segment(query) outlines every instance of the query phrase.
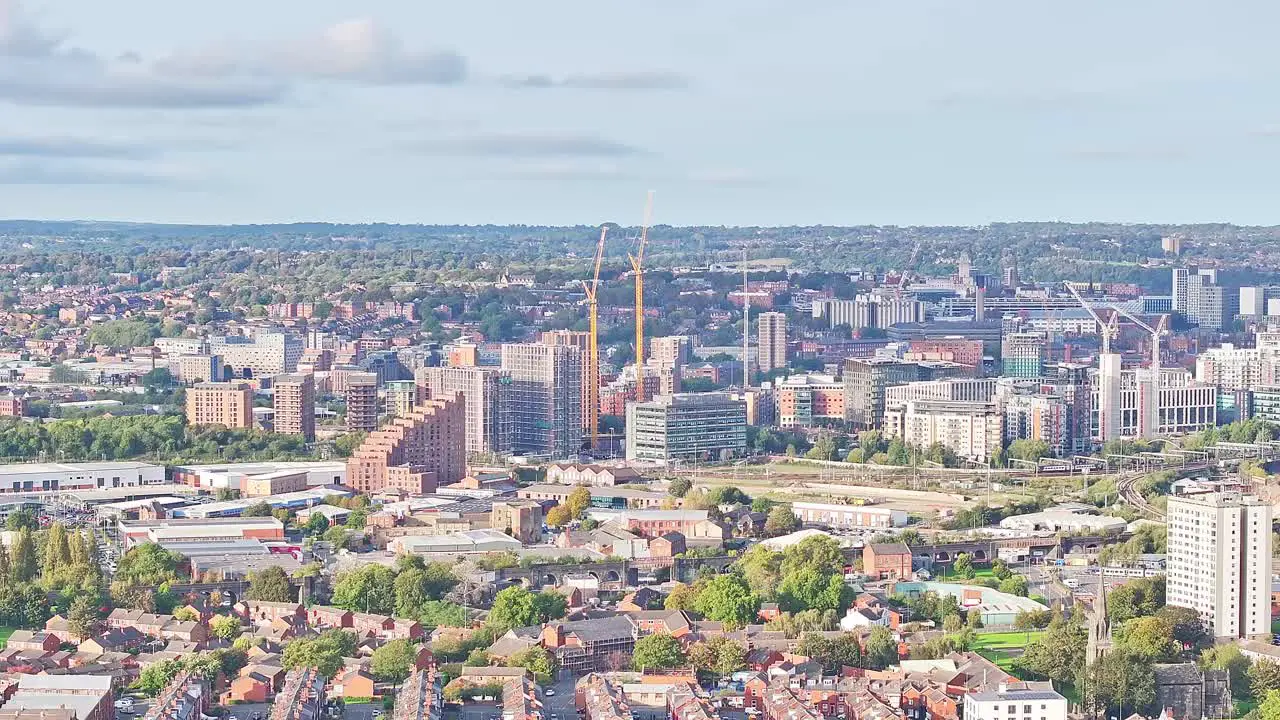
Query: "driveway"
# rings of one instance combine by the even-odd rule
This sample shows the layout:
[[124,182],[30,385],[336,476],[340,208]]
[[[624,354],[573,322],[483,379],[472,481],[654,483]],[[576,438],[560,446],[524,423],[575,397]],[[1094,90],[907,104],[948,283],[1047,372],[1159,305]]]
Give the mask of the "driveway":
[[373,714],[375,710],[381,714],[380,717],[386,714],[382,712],[384,706],[380,703],[352,703],[343,706],[343,716],[344,720],[373,720]]
[[267,717],[269,713],[270,705],[265,703],[239,703],[234,705],[224,706],[229,716],[234,716],[239,720],[251,720],[257,713],[263,718]]

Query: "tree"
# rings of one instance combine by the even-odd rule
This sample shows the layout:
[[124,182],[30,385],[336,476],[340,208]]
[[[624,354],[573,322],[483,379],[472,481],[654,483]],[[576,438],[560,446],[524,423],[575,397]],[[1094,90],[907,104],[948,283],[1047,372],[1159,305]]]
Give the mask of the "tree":
[[489,625],[503,630],[531,626],[537,623],[537,610],[534,599],[534,594],[527,589],[517,586],[513,586],[496,593],[487,621]]
[[1230,686],[1233,696],[1238,699],[1248,699],[1251,695],[1249,678],[1250,660],[1240,651],[1239,647],[1233,644],[1223,644],[1207,648],[1201,655],[1199,659],[1199,666],[1203,669],[1223,670],[1228,673]]
[[199,621],[199,613],[192,608],[183,606],[174,610],[173,615],[174,619],[182,621]]
[[681,583],[677,583],[664,600],[664,609],[669,610],[694,610],[697,599],[698,590],[695,586]]
[[175,660],[163,660],[149,666],[141,672],[138,679],[133,686],[147,696],[153,697],[169,684],[181,669],[181,663]]
[[1258,717],[1262,720],[1280,720],[1280,691],[1272,690],[1267,692],[1261,704],[1258,708]]
[[214,636],[224,640],[231,641],[235,640],[240,635],[242,628],[241,623],[239,619],[231,616],[224,616],[220,615],[212,618],[209,623],[210,631]]
[[10,563],[13,581],[20,583],[29,582],[35,578],[37,573],[37,562],[35,545],[31,530],[24,526],[18,533],[10,549]]
[[951,633],[957,632],[964,626],[964,622],[959,615],[948,615],[944,620],[942,628],[944,632]]
[[1150,662],[1164,662],[1173,659],[1178,653],[1179,647],[1173,638],[1173,629],[1165,619],[1157,616],[1148,616],[1131,619],[1120,628],[1119,639],[1122,645],[1137,656],[1145,659]]
[[1251,692],[1254,699],[1259,700],[1265,698],[1269,692],[1280,690],[1280,666],[1269,660],[1255,660],[1249,668],[1247,673]]
[[538,682],[542,684],[550,684],[554,679],[557,668],[557,661],[551,652],[539,646],[533,646],[511,656],[508,662],[511,666],[524,668],[530,671]]
[[1152,615],[1165,605],[1165,577],[1159,576],[1154,578],[1143,578],[1130,581],[1108,594],[1107,613],[1112,623],[1122,623],[1135,617]]
[[565,616],[568,608],[567,597],[557,592],[549,590],[540,592],[534,596],[533,601],[535,616],[535,624],[548,622]]
[[1012,577],[1014,573],[1009,568],[1006,562],[1002,559],[997,558],[997,559],[993,561],[991,567],[993,576],[1002,581]]
[[1027,646],[1022,657],[1017,661],[1019,665],[1035,675],[1062,683],[1074,681],[1078,669],[1083,667],[1087,640],[1087,631],[1076,621],[1068,622],[1059,617],[1055,617],[1039,640]]
[[379,565],[371,564],[338,575],[333,591],[332,604],[353,611],[392,614],[395,608],[395,574],[392,569]]
[[13,512],[6,519],[5,526],[7,530],[16,531],[26,528],[32,530],[36,530],[39,526],[35,514],[30,510],[25,508]]
[[585,487],[577,487],[569,494],[564,503],[573,519],[579,519],[591,503],[591,495],[589,489]]
[[692,488],[692,481],[686,477],[680,476],[672,479],[669,484],[668,493],[672,496],[678,498],[683,498]]
[[309,517],[306,528],[308,533],[315,536],[323,535],[329,528],[330,524],[328,518],[324,515],[318,512],[313,512]]
[[971,558],[967,553],[959,553],[956,557],[953,565],[953,569],[957,574],[966,579],[973,579],[976,575]]
[[998,588],[1000,592],[1023,597],[1027,596],[1029,591],[1028,582],[1026,577],[1021,575],[1015,575],[1000,582]]
[[68,611],[67,618],[72,632],[83,638],[92,637],[97,631],[100,619],[99,606],[95,599],[88,595],[79,595],[73,601]]
[[697,611],[710,620],[720,621],[731,627],[743,627],[757,617],[760,603],[760,597],[750,589],[743,577],[735,573],[716,575],[708,581],[696,600],[695,607]]
[[567,525],[572,519],[571,514],[566,506],[562,505],[557,505],[549,509],[545,517],[546,525],[559,528]]
[[1015,618],[1015,629],[1027,631],[1047,627],[1052,620],[1052,612],[1049,610],[1029,610],[1019,612]]
[[273,508],[267,501],[260,501],[245,508],[241,513],[241,517],[268,517],[272,516]]
[[750,587],[758,588],[763,598],[771,598],[775,596],[777,588],[781,582],[783,553],[771,551],[767,546],[757,544],[751,547],[734,565],[735,569],[743,575]]
[[130,585],[154,588],[177,579],[176,571],[182,556],[166,550],[160,545],[153,543],[143,543],[132,548],[121,557],[114,578]]
[[[319,637],[313,638],[295,639],[286,645],[282,658],[282,664],[287,670],[302,667],[316,667],[324,677],[332,678],[343,666],[343,658],[347,653],[346,643],[339,638],[326,633]],[[337,630],[338,633],[350,636],[350,646],[354,647],[354,636]]]
[[1006,456],[1025,461],[1036,462],[1042,458],[1050,456],[1052,452],[1047,442],[1037,439],[1018,439],[1011,442],[1006,452]]
[[42,570],[43,578],[52,579],[60,569],[71,565],[71,554],[65,527],[61,522],[55,522],[50,527],[46,535],[43,545]]
[[820,610],[843,610],[852,599],[852,590],[838,574],[821,572],[814,568],[804,568],[798,571],[785,575],[778,591],[779,605],[781,609],[791,612],[813,609]]
[[1095,668],[1088,669],[1094,692],[1095,706],[1101,709],[1119,708],[1122,704],[1125,708],[1145,709],[1155,701],[1155,679],[1151,664],[1142,657],[1125,648],[1117,648],[1104,655]]
[[370,658],[370,670],[374,677],[380,681],[398,684],[404,681],[409,675],[416,658],[415,649],[408,640],[400,639],[388,642],[375,650]]
[[636,642],[632,655],[632,665],[636,670],[657,669],[671,669],[683,666],[687,663],[687,659],[679,641],[667,633],[656,633],[641,638]]
[[796,531],[800,526],[799,520],[789,505],[780,503],[769,510],[765,525],[765,533],[770,536],[777,536]]
[[898,661],[898,645],[892,634],[886,627],[876,626],[871,631],[867,639],[865,653],[863,660],[863,667],[871,669],[881,670]]
[[285,570],[278,566],[272,566],[249,574],[249,586],[246,596],[251,600],[269,602],[290,602],[294,600],[294,589]]
[[1204,627],[1200,620],[1197,612],[1193,609],[1168,605],[1157,611],[1156,616],[1161,618],[1168,622],[1172,630],[1173,639],[1179,643],[1189,646],[1197,643],[1204,638]]

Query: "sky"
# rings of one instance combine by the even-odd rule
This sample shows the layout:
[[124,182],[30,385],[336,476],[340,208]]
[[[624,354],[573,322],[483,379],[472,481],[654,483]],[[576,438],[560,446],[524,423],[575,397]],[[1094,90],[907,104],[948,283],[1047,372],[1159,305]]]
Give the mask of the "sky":
[[649,189],[655,191],[654,222],[678,225],[970,225],[1019,220],[1280,223],[1280,46],[1272,38],[1280,4],[1263,0],[1077,0],[1052,3],[1033,0],[724,0],[429,2],[402,0],[220,0],[216,3],[163,0],[0,0],[0,218],[226,223],[317,221],[419,223],[636,224]]

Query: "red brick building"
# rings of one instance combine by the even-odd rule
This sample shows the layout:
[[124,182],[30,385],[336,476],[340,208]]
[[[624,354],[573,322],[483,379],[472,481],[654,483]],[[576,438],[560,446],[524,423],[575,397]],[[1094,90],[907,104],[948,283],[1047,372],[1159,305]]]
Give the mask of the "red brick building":
[[912,554],[910,549],[905,543],[876,543],[866,545],[863,552],[863,573],[873,579],[909,579],[912,574]]

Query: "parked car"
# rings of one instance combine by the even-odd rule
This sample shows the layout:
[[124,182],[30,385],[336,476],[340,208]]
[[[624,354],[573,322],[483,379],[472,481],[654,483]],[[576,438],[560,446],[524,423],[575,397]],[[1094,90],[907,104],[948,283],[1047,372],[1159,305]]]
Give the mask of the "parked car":
[[544,692],[544,696],[550,697],[555,695],[555,691],[554,688],[547,688]]

